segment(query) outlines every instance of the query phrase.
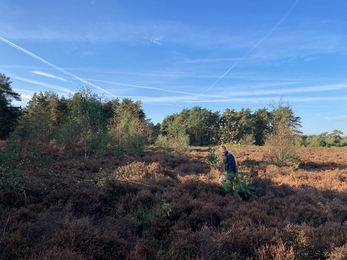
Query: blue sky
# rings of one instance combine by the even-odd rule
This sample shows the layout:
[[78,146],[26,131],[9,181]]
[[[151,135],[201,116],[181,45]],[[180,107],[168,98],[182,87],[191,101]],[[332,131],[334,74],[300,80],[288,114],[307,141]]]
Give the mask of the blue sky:
[[222,112],[227,108],[234,109],[249,108],[253,111],[268,106],[271,101],[282,99],[291,105],[296,115],[301,117],[304,134],[319,134],[337,129],[347,133],[347,1],[343,0],[261,0],[240,1],[236,0],[195,1],[141,0],[124,1],[78,0],[71,1],[1,0],[0,5],[0,72],[11,77],[13,89],[23,95],[20,105],[25,106],[34,92],[53,91],[66,97],[78,91],[84,86],[90,86],[93,91],[106,99],[129,98],[135,101],[141,100],[147,116],[153,123],[162,122],[164,117],[196,106]]

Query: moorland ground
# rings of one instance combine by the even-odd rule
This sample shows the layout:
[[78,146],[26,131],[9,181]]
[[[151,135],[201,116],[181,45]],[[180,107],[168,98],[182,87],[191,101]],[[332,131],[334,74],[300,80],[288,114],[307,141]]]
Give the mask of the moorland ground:
[[[249,146],[228,146],[229,150],[235,155],[239,170],[247,173],[251,179],[250,185],[255,188],[256,196],[244,201],[227,193],[217,182],[222,171],[219,165],[212,165],[205,161],[210,152],[208,147],[191,147],[187,155],[160,151],[153,147],[147,148],[143,156],[117,155],[113,149],[98,151],[85,158],[84,152],[65,153],[60,147],[49,145],[35,145],[30,148],[17,164],[16,179],[11,179],[13,185],[6,185],[0,192],[0,259],[292,259],[347,259],[347,148],[296,148],[300,162],[281,167],[268,163],[269,147]],[[16,186],[15,181],[21,182],[26,186]],[[6,145],[2,143],[2,149],[6,149]]]

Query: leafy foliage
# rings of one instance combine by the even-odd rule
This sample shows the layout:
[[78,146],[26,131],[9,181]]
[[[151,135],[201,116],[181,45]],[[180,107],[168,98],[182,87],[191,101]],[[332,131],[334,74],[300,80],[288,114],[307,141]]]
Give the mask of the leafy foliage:
[[175,133],[177,134],[172,134],[167,136],[161,135],[159,135],[156,141],[155,145],[162,150],[166,151],[167,152],[171,149],[176,152],[182,154],[188,152],[189,148],[189,136],[182,131],[181,132],[180,130]]
[[266,108],[262,108],[255,111],[252,116],[253,124],[253,133],[255,141],[254,145],[264,145],[265,141],[266,141],[266,137],[269,133],[270,128],[269,121],[271,114]]
[[[102,100],[97,94],[93,94],[88,86],[87,88],[83,88],[77,93],[72,96],[68,103],[68,109],[60,135],[61,139],[59,140],[66,145],[83,145],[84,149],[85,159],[89,154],[91,149],[106,147],[106,130],[107,120],[103,112]],[[70,130],[75,134],[74,139],[69,138]]]
[[109,121],[108,126],[108,130],[109,134],[110,142],[120,149],[121,149],[126,153],[139,155],[143,155],[144,147],[149,144],[152,133],[151,134],[152,129],[150,125],[146,119],[146,116],[141,106],[141,102],[134,102],[128,99],[124,99],[120,104],[117,99],[112,103],[113,115]]
[[21,99],[20,95],[12,90],[10,78],[5,76],[4,74],[0,73],[0,139],[6,139],[9,135],[14,129],[18,118],[21,114],[21,110],[19,107],[15,107],[10,104],[14,100],[20,101]]
[[165,136],[176,135],[179,130],[181,130],[189,136],[189,145],[206,145],[217,142],[217,133],[219,116],[219,112],[215,112],[196,106],[191,109],[183,109],[179,114],[175,114],[165,117],[161,125],[160,133]]
[[226,109],[224,113],[223,113],[219,122],[219,133],[221,143],[239,143],[248,135],[252,134],[253,129],[252,128],[252,119],[251,110],[242,108],[241,111],[237,112],[233,109]]
[[223,188],[229,193],[234,195],[236,197],[244,199],[248,199],[253,196],[254,197],[256,197],[253,187],[249,186],[249,184],[251,180],[247,173],[238,171],[239,172],[233,173],[232,172],[227,174],[226,179],[222,184]]
[[217,167],[219,165],[220,161],[219,157],[216,153],[216,149],[211,147],[209,147],[208,152],[209,152],[205,160],[208,164],[214,167]]
[[300,117],[296,117],[292,109],[289,105],[285,105],[283,101],[279,99],[278,103],[274,102],[269,106],[272,107],[271,120],[271,131],[267,137],[266,144],[270,149],[270,162],[275,164],[279,166],[282,166],[290,162],[297,161],[298,157],[296,153],[296,149],[300,142],[300,136],[301,132],[298,130],[301,126],[301,121]]
[[169,217],[172,211],[170,203],[169,203],[164,199],[162,199],[161,204],[161,208],[165,214]]
[[[39,142],[55,144],[61,144],[68,150],[72,151],[83,148],[86,157],[94,150],[103,149],[108,145],[121,146],[125,153],[143,154],[145,146],[157,142],[163,150],[165,141],[170,148],[186,150],[187,134],[188,138],[188,145],[214,145],[218,143],[254,144],[261,145],[282,142],[282,147],[287,146],[284,140],[286,139],[293,144],[293,139],[300,136],[300,117],[296,117],[290,106],[281,101],[270,103],[270,112],[267,108],[259,109],[254,112],[247,108],[243,108],[239,111],[228,107],[222,113],[218,111],[214,112],[194,105],[191,109],[184,109],[179,113],[167,116],[162,122],[155,125],[147,118],[140,101],[135,102],[126,98],[121,101],[117,98],[113,100],[107,101],[97,95],[92,93],[89,87],[84,87],[78,92],[66,98],[62,97],[52,91],[35,93],[24,110],[20,108],[11,106],[12,100],[20,100],[20,95],[12,90],[10,79],[3,74],[0,74],[0,138],[4,139],[15,129],[16,138],[20,141],[19,150],[22,157],[26,157],[26,152],[31,142]],[[341,130],[334,130],[331,134],[326,133],[316,136],[303,136],[301,143],[306,146],[347,146],[347,141]],[[283,163],[283,158],[287,156],[284,148],[281,159],[277,160],[279,164]]]
[[25,182],[27,181],[28,177],[23,171],[18,168],[19,156],[18,149],[15,143],[9,140],[6,150],[4,151],[0,149],[0,189],[8,189],[13,191],[19,196],[25,192]]
[[343,132],[340,130],[333,130],[331,133],[325,132],[318,135],[311,135],[307,136],[307,135],[302,136],[302,143],[304,146],[311,147],[340,147],[347,146],[347,137],[342,136]]

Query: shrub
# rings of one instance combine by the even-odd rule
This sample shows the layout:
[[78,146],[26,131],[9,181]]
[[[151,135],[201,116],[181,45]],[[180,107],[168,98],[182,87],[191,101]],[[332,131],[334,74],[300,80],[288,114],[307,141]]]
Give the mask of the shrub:
[[[24,193],[25,183],[28,177],[24,172],[19,169],[18,170],[19,156],[17,147],[14,143],[10,142],[6,150],[0,150],[0,188],[3,192],[6,190],[10,190],[15,192],[18,197]],[[5,195],[2,192],[1,196]]]
[[161,135],[162,134],[158,135],[156,142],[155,140],[155,145],[160,149],[165,152],[168,152],[169,150],[170,144],[167,136]]
[[273,109],[272,114],[271,126],[272,130],[268,136],[267,136],[265,144],[270,147],[269,158],[270,162],[280,167],[292,162],[299,160],[299,158],[296,152],[296,149],[299,145],[301,140],[299,128],[301,127],[300,118],[295,116],[290,106],[284,106],[284,105],[281,99],[278,103],[274,103],[270,105]]
[[206,159],[205,162],[206,162],[213,167],[217,167],[220,162],[219,157],[220,156],[216,155],[216,149],[214,148],[209,147],[208,152],[209,150],[209,154],[208,154]]
[[247,199],[253,196],[256,197],[254,193],[254,188],[248,185],[250,183],[250,179],[247,173],[242,172],[238,172],[236,173],[228,173],[225,180],[222,185],[225,190],[229,193],[234,195],[236,197],[240,198]]
[[146,121],[140,119],[133,114],[132,115],[129,111],[124,114],[118,118],[117,122],[109,125],[109,135],[111,143],[114,144],[125,153],[138,155],[139,156],[143,156],[145,146],[149,144],[149,140],[150,130],[147,126]]
[[183,131],[179,131],[174,135],[167,136],[161,135],[159,135],[155,143],[157,147],[167,152],[171,149],[180,154],[184,154],[188,152],[189,148],[189,135],[185,134]]

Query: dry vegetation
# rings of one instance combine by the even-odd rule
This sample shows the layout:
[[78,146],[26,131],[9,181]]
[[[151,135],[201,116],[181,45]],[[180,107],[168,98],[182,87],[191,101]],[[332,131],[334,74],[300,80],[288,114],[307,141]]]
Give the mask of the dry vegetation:
[[31,148],[19,167],[28,174],[24,193],[8,187],[0,191],[0,259],[174,259],[347,259],[347,148],[300,148],[297,152],[302,161],[282,168],[266,163],[270,148],[253,146],[234,146],[229,149],[235,156],[240,171],[248,172],[252,179],[252,184],[258,197],[243,201],[228,194],[217,184],[220,171],[205,162],[208,152],[208,147],[191,147],[189,155],[177,155],[160,152],[153,148],[148,148],[142,157],[116,156],[114,150],[101,151],[85,159],[83,150],[80,154],[65,154],[57,147],[44,145]]

